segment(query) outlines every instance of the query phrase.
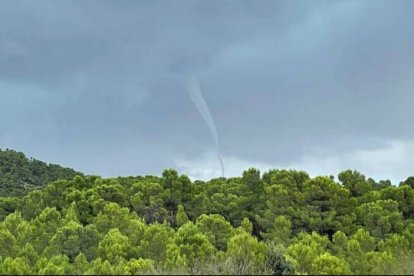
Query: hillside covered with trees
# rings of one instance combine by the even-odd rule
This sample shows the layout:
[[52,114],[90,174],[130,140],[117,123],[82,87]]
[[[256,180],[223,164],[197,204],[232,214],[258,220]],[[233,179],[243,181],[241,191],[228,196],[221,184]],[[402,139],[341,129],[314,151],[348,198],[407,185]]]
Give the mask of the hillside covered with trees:
[[[161,177],[151,176],[126,177],[103,179],[97,176],[81,176],[53,181],[45,187],[31,191],[24,196],[0,198],[0,274],[270,274],[414,274],[413,252],[414,244],[414,180],[410,178],[394,187],[389,181],[376,182],[355,171],[344,171],[338,175],[338,181],[328,176],[310,177],[306,172],[290,170],[271,170],[261,175],[257,169],[248,169],[241,177],[192,182],[188,177],[173,170],[165,170]],[[20,158],[13,171],[8,173],[10,179],[17,179],[16,183],[10,182],[7,187],[17,186],[31,177],[38,176],[30,183],[40,183],[54,177],[69,176],[71,171],[59,170],[62,174],[49,174],[42,179],[32,167],[44,168],[43,163],[28,162],[23,155],[7,152],[5,153]],[[7,174],[1,164],[2,177]]]
[[27,158],[23,153],[8,149],[4,150],[0,149],[0,197],[15,196],[21,196],[36,188],[42,187],[53,181],[60,179],[71,179],[76,175],[80,175],[82,174],[69,168],[65,168],[55,164],[47,164],[41,161],[31,158]]

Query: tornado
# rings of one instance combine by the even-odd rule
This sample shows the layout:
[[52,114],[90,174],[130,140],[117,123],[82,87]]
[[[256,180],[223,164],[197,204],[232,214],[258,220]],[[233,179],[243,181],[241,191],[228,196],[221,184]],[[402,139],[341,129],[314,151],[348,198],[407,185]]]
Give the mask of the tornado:
[[214,141],[216,153],[220,164],[221,170],[221,175],[223,178],[225,172],[223,159],[220,150],[219,142],[219,138],[216,127],[215,122],[212,116],[209,108],[202,94],[198,80],[193,74],[188,77],[187,90],[192,101],[196,107],[199,113],[207,125],[210,131],[212,137]]

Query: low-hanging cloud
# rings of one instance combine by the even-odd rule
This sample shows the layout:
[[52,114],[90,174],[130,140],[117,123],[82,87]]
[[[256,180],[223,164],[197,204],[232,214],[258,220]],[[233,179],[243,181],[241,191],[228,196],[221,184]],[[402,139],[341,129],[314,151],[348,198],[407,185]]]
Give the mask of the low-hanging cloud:
[[[342,153],[338,155],[327,156],[315,154],[302,156],[300,160],[292,164],[275,163],[257,162],[248,160],[244,160],[234,156],[224,156],[224,161],[228,164],[225,177],[236,177],[242,175],[243,171],[249,168],[256,168],[264,172],[274,168],[285,169],[305,170],[312,176],[325,175],[336,175],[344,170],[353,169],[360,171],[368,177],[374,178],[377,181],[389,179],[395,186],[408,177],[414,175],[410,164],[414,164],[414,141],[392,140],[387,143],[383,148],[372,150],[359,150]],[[176,160],[177,167],[181,172],[189,175],[191,179],[195,180],[199,179],[204,180],[208,180],[215,177],[219,171],[219,167],[215,163],[215,154],[212,152],[207,152],[195,158],[191,159],[180,158]]]

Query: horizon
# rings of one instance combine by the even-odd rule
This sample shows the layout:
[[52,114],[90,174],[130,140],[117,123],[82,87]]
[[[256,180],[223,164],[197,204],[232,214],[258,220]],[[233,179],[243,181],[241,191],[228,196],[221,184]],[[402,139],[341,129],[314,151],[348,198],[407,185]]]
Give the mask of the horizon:
[[14,151],[19,153],[23,153],[29,160],[35,160],[43,162],[49,165],[58,165],[64,168],[73,169],[73,170],[86,176],[96,176],[104,179],[128,177],[142,177],[151,176],[162,177],[163,171],[170,169],[176,170],[178,174],[187,176],[192,182],[201,181],[207,182],[211,180],[223,178],[227,179],[234,178],[241,178],[243,173],[243,172],[247,171],[252,168],[258,170],[261,176],[265,173],[276,170],[298,171],[304,172],[310,176],[308,177],[314,178],[320,176],[330,177],[336,182],[340,182],[338,178],[339,173],[349,170],[358,172],[365,176],[366,180],[371,179],[378,183],[381,181],[391,181],[391,185],[398,186],[402,182],[413,176],[408,176],[407,178],[398,180],[394,182],[389,179],[376,179],[370,176],[371,175],[366,175],[363,171],[359,171],[351,168],[344,169],[344,170],[329,174],[312,174],[305,170],[294,168],[281,168],[273,167],[265,168],[264,170],[256,167],[247,167],[239,174],[224,177],[220,176],[209,178],[208,177],[194,178],[194,176],[188,175],[186,173],[182,172],[175,168],[166,168],[162,169],[159,173],[155,174],[141,174],[119,175],[102,175],[98,174],[90,173],[68,166],[54,162],[48,162],[44,160],[39,159],[35,157],[26,155],[24,152],[13,149],[7,148],[0,148],[0,151]]

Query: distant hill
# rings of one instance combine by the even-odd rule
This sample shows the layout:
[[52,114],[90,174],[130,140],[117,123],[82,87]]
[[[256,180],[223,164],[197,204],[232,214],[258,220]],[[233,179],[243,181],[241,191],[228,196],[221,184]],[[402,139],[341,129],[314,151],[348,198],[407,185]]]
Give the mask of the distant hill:
[[42,187],[53,181],[60,179],[71,179],[76,175],[82,175],[82,174],[72,169],[63,167],[55,164],[50,164],[31,158],[27,158],[23,153],[8,149],[4,150],[0,149],[0,197],[21,196],[36,188]]

